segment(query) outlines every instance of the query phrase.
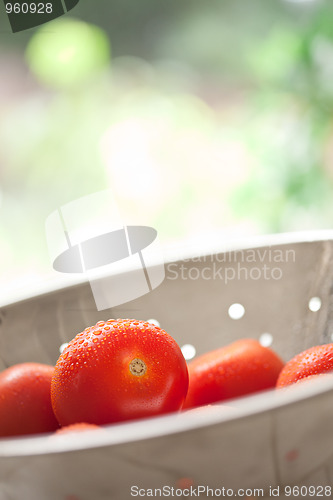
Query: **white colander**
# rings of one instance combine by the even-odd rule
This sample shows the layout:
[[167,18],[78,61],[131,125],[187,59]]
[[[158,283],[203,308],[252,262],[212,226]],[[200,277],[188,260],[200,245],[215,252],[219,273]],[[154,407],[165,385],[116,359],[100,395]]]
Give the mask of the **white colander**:
[[[327,496],[333,484],[333,381],[328,377],[277,391],[271,391],[229,402],[229,408],[215,407],[106,427],[102,430],[55,437],[50,435],[0,440],[0,500],[117,500],[147,497],[151,492],[156,496],[179,496],[183,486],[185,495],[203,498],[235,496],[273,498],[272,493],[279,493],[279,498],[293,498],[289,489],[295,487],[299,497]],[[333,325],[332,287],[333,283],[333,234],[320,232],[262,238],[228,250],[222,244],[217,252],[191,254],[186,252],[174,259],[165,259],[166,278],[158,288],[134,301],[112,309],[98,312],[88,283],[81,283],[34,296],[1,307],[0,346],[0,369],[25,361],[55,363],[59,354],[59,346],[73,338],[78,332],[102,319],[119,318],[155,319],[188,352],[200,354],[244,337],[256,338],[273,349],[286,361],[299,352],[311,346],[332,341]]]

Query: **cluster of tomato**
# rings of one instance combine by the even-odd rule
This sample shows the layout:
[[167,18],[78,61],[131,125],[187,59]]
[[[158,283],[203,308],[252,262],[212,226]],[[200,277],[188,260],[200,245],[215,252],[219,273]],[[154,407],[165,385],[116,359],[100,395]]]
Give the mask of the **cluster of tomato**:
[[12,366],[0,373],[0,436],[5,437],[66,430],[70,426],[96,426],[169,413],[224,401],[276,387],[284,387],[307,377],[324,373],[333,369],[333,344],[318,346],[301,353],[285,364],[274,351],[253,339],[242,339],[222,348],[202,355],[187,364],[176,341],[161,328],[143,321],[118,319],[102,321],[78,334],[61,353],[55,367],[38,363],[24,363]]

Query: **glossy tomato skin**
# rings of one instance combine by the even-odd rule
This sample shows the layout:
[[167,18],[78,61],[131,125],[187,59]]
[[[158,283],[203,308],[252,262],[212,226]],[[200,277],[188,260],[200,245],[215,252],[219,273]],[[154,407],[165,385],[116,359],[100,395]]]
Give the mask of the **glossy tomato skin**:
[[56,430],[55,434],[57,435],[61,434],[65,434],[73,432],[77,433],[78,432],[83,432],[91,430],[99,430],[103,429],[99,426],[94,424],[82,423],[77,423],[62,427]]
[[76,336],[65,349],[57,362],[51,388],[51,394],[54,411],[61,425],[67,425],[79,422],[93,423],[99,425],[157,415],[179,410],[185,399],[188,386],[188,374],[186,362],[178,345],[173,338],[157,326],[142,321],[130,320],[110,320],[106,322],[101,321]]
[[202,355],[189,363],[189,387],[187,397],[183,408],[190,408],[235,398],[275,387],[278,376],[284,364],[277,354],[269,348],[261,346],[259,342],[253,339],[241,339],[229,345]]
[[0,437],[7,437],[49,432],[55,431],[59,426],[52,409],[50,393],[52,375],[55,367],[38,363],[23,363],[12,366],[0,373]]
[[307,377],[327,373],[333,370],[333,343],[315,346],[304,351],[298,354],[289,361],[286,364],[279,377],[276,385],[279,388],[287,386]]

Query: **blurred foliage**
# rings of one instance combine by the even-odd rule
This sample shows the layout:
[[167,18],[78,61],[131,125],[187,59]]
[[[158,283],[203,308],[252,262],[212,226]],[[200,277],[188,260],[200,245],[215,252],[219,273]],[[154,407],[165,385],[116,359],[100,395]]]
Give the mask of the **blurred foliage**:
[[[110,62],[110,50],[108,38],[102,30],[95,26],[82,22],[65,18],[44,25],[30,41],[26,52],[27,58],[31,71],[46,85],[65,87],[77,87],[91,75],[95,75]],[[52,31],[46,42],[46,36]]]
[[331,84],[333,73],[333,7],[331,3],[320,2],[311,20],[297,29],[289,22],[278,26],[263,43],[249,53],[249,66],[259,85],[259,89],[252,93],[252,104],[250,112],[251,126],[245,135],[246,142],[254,152],[258,162],[252,173],[251,178],[234,192],[232,202],[238,216],[249,214],[263,222],[264,231],[279,231],[330,227],[333,214],[331,201],[332,183],[332,158],[330,152],[332,137],[332,114],[333,96]]
[[227,238],[248,233],[271,232],[330,227],[332,223],[333,141],[332,107],[333,103],[333,5],[331,1],[221,0],[156,3],[151,0],[94,3],[82,0],[69,15],[38,29],[12,36],[5,36],[0,53],[0,104],[2,111],[0,126],[0,200],[3,216],[0,230],[3,276],[26,273],[45,274],[50,269],[44,237],[44,222],[49,213],[63,204],[100,189],[111,188],[127,223],[149,224],[155,227],[165,243],[187,239]]

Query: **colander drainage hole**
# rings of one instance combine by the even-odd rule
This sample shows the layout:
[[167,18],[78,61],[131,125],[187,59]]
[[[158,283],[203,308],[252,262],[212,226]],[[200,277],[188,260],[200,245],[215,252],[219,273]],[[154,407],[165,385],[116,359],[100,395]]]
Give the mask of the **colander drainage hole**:
[[321,307],[322,303],[320,298],[318,297],[312,297],[309,301],[308,306],[310,310],[310,311],[315,312],[319,311]]
[[259,338],[259,343],[264,347],[269,347],[273,342],[273,335],[267,332],[263,333],[262,333]]
[[64,343],[60,345],[59,349],[60,355],[68,345],[68,343]]
[[244,316],[245,312],[245,309],[243,305],[239,303],[235,303],[231,305],[230,306],[228,310],[228,314],[230,318],[236,320],[240,319]]
[[196,350],[194,346],[190,344],[186,344],[181,347],[181,349],[182,353],[185,359],[185,360],[189,360],[195,357],[196,353]]
[[158,327],[160,327],[160,324],[158,320],[154,319],[148,319],[147,322],[152,324]]

